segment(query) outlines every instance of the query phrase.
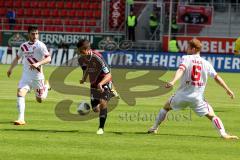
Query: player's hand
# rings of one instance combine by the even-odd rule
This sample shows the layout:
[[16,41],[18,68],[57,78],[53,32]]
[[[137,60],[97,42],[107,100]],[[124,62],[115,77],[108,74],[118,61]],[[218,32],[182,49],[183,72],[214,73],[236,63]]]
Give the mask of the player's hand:
[[98,85],[98,89],[101,90],[99,91],[103,93],[104,91],[103,87],[102,89],[102,84],[99,83]]
[[38,63],[33,63],[32,65],[31,63],[30,69],[35,69],[39,67],[41,65]]
[[81,83],[79,84],[84,84],[85,81],[83,80],[78,81]]
[[227,94],[232,98],[230,99],[234,99],[235,97],[234,93],[230,90],[227,90]]
[[165,86],[165,88],[169,88],[173,87],[174,83],[172,82],[167,82]]
[[7,73],[7,77],[8,75],[9,79],[12,73],[12,70],[8,70]]

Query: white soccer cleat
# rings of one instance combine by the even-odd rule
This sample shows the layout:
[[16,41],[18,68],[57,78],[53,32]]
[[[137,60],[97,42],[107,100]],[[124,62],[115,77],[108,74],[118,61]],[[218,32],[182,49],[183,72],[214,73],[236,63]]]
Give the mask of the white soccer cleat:
[[15,122],[14,120],[14,125],[25,125],[27,123],[23,120],[16,120]]
[[227,139],[239,139],[238,136],[230,135],[226,134],[228,135],[222,136],[222,138]]
[[99,128],[96,133],[96,134],[100,135],[104,134],[104,130],[101,128]]
[[158,128],[151,127],[148,131],[149,134],[157,134],[158,130]]

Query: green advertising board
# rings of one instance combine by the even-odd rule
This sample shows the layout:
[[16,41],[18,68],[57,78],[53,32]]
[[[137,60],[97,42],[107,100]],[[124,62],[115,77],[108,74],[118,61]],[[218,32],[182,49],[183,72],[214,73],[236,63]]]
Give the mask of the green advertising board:
[[[86,34],[66,33],[53,33],[41,32],[39,36],[40,41],[44,42],[47,46],[54,47],[58,47],[59,44],[64,41],[65,43],[69,44],[70,48],[75,48],[75,46],[79,39],[88,39],[92,44],[92,48],[99,49],[99,42],[100,42],[106,39],[110,39],[118,43],[124,39],[124,35],[120,34],[119,35],[113,34]],[[2,36],[2,42],[0,45],[1,46],[19,47],[21,43],[22,43],[28,40],[27,36],[27,32],[17,32],[11,31],[9,32],[1,32]]]

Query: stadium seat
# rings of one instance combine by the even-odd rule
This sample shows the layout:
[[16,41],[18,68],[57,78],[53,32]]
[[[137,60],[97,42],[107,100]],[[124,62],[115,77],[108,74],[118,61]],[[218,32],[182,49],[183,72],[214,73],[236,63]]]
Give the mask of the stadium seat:
[[31,24],[35,24],[35,19],[24,19],[24,24],[28,24],[26,25]]
[[65,3],[65,8],[70,9],[72,9],[73,6],[72,2],[69,1]]
[[45,19],[44,22],[45,25],[50,25],[54,24],[52,19]]
[[87,17],[92,18],[94,17],[94,11],[90,10],[91,11],[86,11],[86,13]]
[[50,4],[51,0],[50,2],[42,1],[38,1],[40,2],[36,2],[38,3],[38,7],[41,8],[46,8],[49,2]]
[[67,15],[67,10],[63,9],[61,10],[59,10],[59,16],[62,17],[66,17]]
[[4,1],[0,1],[0,7],[4,7]]
[[73,28],[72,27],[68,27],[68,25],[65,29],[66,32],[73,32]]
[[29,17],[33,16],[33,11],[30,7],[29,9],[24,10],[24,15]]
[[64,26],[65,25],[70,25],[70,20],[66,19],[63,21]]
[[84,12],[82,11],[76,11],[76,16],[80,18],[84,17]]
[[86,24],[86,26],[96,26],[96,21],[90,20],[92,21],[87,21]]
[[39,25],[38,28],[39,31],[44,31],[44,27],[41,25]]
[[91,28],[87,27],[85,28],[85,32],[91,32]]
[[88,6],[91,6],[87,3],[83,3],[81,7],[83,8],[81,9],[89,9],[90,7]]
[[55,31],[61,31],[62,33],[63,29],[63,26],[55,26]]
[[33,11],[33,15],[37,17],[41,16],[41,9],[36,9]]
[[54,9],[52,10],[50,15],[54,17],[58,17],[58,9]]
[[73,8],[77,9],[81,9],[81,2],[76,2],[73,6]]
[[1,16],[5,17],[7,12],[8,11],[4,8],[0,8],[0,16]]
[[5,5],[4,6],[8,8],[11,8],[13,5],[13,1],[11,0],[7,0],[9,1],[5,1]]
[[55,19],[53,22],[54,25],[61,25],[62,27],[62,20],[60,19]]
[[16,0],[15,2],[14,0],[13,7],[16,8],[21,8],[22,6],[22,4],[20,0]]
[[64,2],[63,1],[60,1],[56,2],[56,7],[62,9],[60,8],[64,8]]
[[95,32],[99,33],[100,31],[101,33],[101,29],[102,28],[99,27],[95,28]]
[[56,1],[55,3],[55,1],[51,1],[47,3],[48,8],[55,8]]
[[84,21],[82,20],[80,21],[79,22],[79,26],[85,26],[85,19]]
[[41,14],[43,16],[47,18],[50,16],[50,10],[48,9],[42,9]]
[[16,30],[22,30],[22,26],[20,25],[15,25],[14,28]]
[[79,25],[79,24],[78,20],[71,20],[70,23],[70,25]]
[[31,5],[30,3],[31,8],[36,8],[41,7],[38,5],[42,2],[32,1],[31,0]]
[[39,25],[42,25],[43,24],[43,20],[41,19],[35,19],[35,23]]
[[101,11],[95,11],[94,17],[98,19],[101,18]]
[[5,30],[10,30],[10,26],[8,25],[6,25],[2,28]]
[[22,1],[22,6],[25,8],[30,8],[30,3],[31,5],[30,1]]
[[47,31],[55,31],[57,29],[53,26],[45,26],[45,28],[43,28]]
[[68,10],[67,12],[67,16],[71,17],[75,17],[76,15],[76,11],[74,10]]
[[73,32],[82,32],[82,28],[78,27],[74,27],[76,28],[73,28]]

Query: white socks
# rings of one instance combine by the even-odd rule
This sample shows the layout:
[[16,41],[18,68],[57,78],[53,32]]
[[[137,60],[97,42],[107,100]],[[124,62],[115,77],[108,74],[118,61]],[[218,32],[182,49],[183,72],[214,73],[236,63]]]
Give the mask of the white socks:
[[224,126],[221,120],[220,121],[220,117],[219,119],[216,115],[212,120],[212,122],[215,127],[218,131],[221,136],[226,136],[227,134],[225,131]]
[[23,121],[24,121],[25,106],[25,97],[17,97],[17,105],[19,116],[18,115],[18,120]]
[[44,88],[44,93],[43,91],[42,99],[46,99],[47,98],[49,86],[47,85],[45,85]]
[[162,108],[158,114],[157,116],[153,127],[155,128],[159,128],[158,127],[162,121],[164,121],[165,118],[168,111]]

